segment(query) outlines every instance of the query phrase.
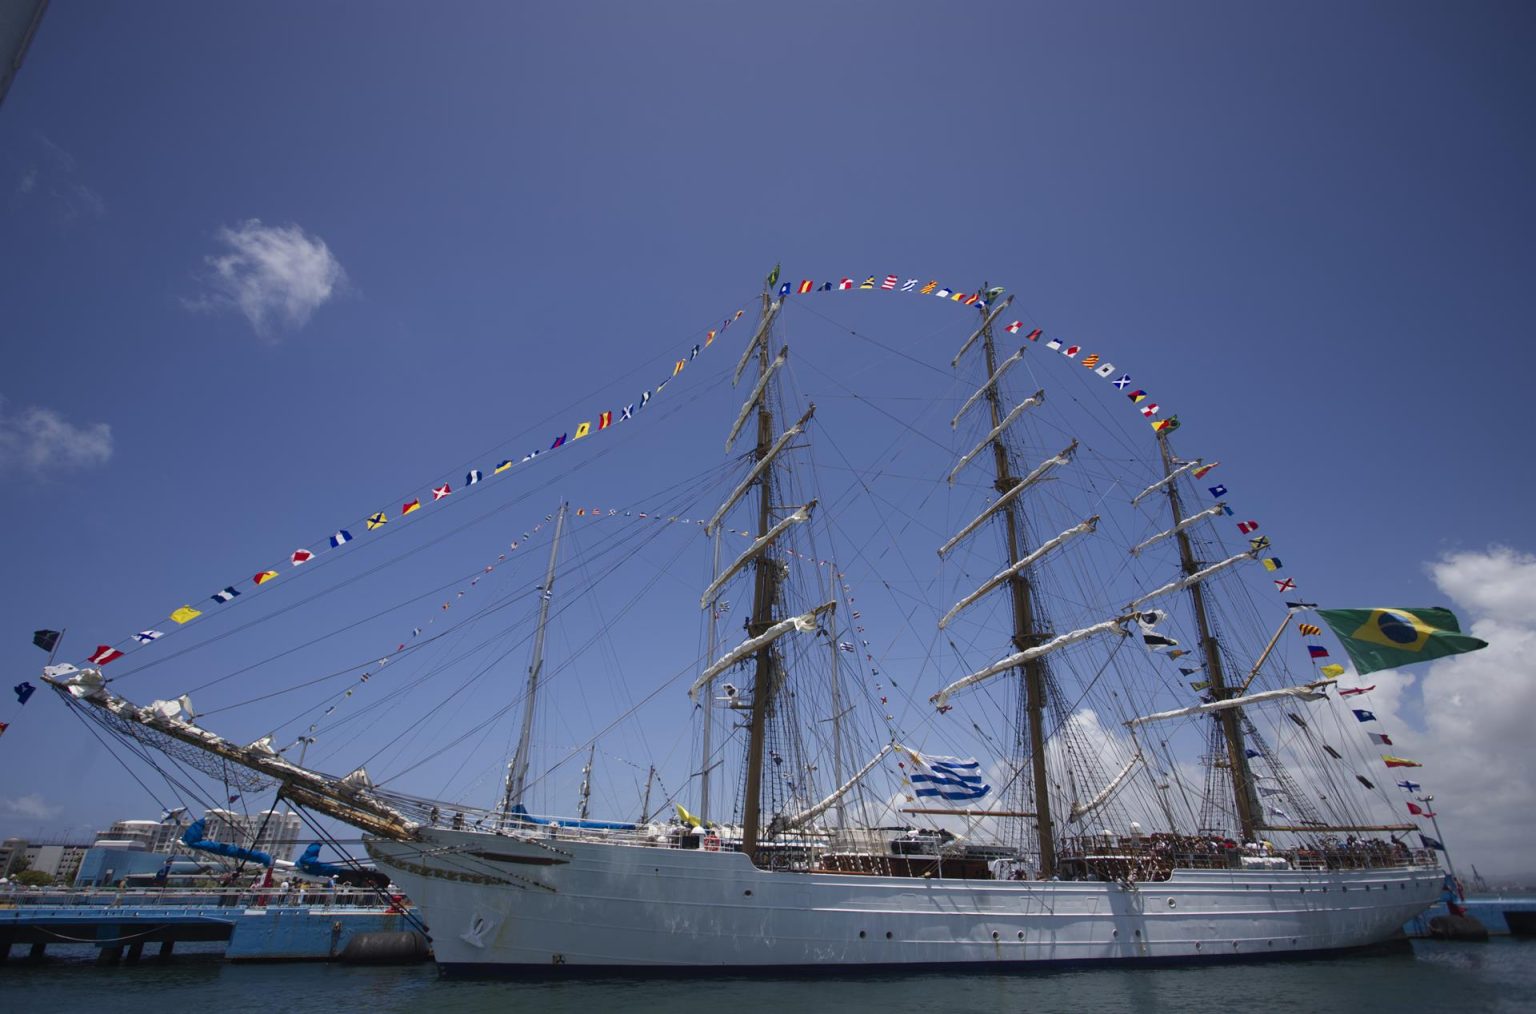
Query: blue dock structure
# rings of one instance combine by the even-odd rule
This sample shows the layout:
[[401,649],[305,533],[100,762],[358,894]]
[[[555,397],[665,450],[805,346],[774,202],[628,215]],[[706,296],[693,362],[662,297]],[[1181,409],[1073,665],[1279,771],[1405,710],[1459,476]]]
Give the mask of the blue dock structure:
[[111,891],[16,890],[0,894],[0,964],[16,957],[17,946],[28,947],[31,959],[43,959],[50,945],[96,946],[98,964],[140,961],[148,947],[159,958],[170,958],[177,943],[225,943],[224,956],[229,961],[307,961],[347,960],[362,947],[368,960],[378,960],[381,952],[404,961],[428,956],[418,923],[402,902],[388,903],[376,891],[339,889],[285,897],[270,888],[257,893],[249,888],[193,891],[143,890]]
[[[1522,929],[1529,920],[1536,919],[1536,897],[1520,895],[1515,897],[1493,896],[1469,896],[1463,903],[1466,913],[1482,924],[1490,935],[1530,935],[1529,931]],[[1409,937],[1427,938],[1434,936],[1430,926],[1430,919],[1447,911],[1443,906],[1435,906],[1418,916],[1404,927]]]

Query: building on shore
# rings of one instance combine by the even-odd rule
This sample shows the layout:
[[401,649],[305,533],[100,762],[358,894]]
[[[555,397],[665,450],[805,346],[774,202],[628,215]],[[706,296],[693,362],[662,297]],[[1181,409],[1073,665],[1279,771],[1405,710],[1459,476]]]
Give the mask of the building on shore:
[[[107,886],[127,877],[154,873],[180,856],[199,867],[220,870],[228,862],[187,847],[180,841],[190,821],[184,811],[173,811],[159,820],[121,819],[96,834],[93,843],[32,842],[18,837],[0,841],[0,877],[10,877],[28,868],[49,874],[57,884],[84,886]],[[291,862],[298,849],[302,823],[295,811],[269,810],[248,814],[217,808],[205,811],[204,839],[267,852],[276,862]]]
[[0,877],[10,878],[26,870],[41,872],[53,877],[56,883],[72,883],[78,873],[83,857],[90,846],[82,843],[54,842],[32,842],[24,838],[12,837],[0,842]]

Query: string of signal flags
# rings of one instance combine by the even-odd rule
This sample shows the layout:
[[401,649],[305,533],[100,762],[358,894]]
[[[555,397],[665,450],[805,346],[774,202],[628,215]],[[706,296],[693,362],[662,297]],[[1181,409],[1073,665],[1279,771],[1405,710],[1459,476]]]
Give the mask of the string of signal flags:
[[[509,457],[493,465],[469,469],[458,487],[447,479],[428,485],[428,492],[404,501],[392,517],[388,508],[376,509],[336,529],[331,535],[290,552],[286,562],[287,569],[300,567],[327,553],[337,551],[358,538],[385,528],[473,487],[558,450],[637,418],[688,365],[714,344],[718,337],[744,316],[746,310],[738,309],[691,346],[685,355],[670,362],[668,375],[628,404],[598,411],[554,436],[547,448],[537,446],[519,458]],[[150,626],[110,643],[100,643],[84,660],[95,667],[107,665],[157,641],[202,617],[208,609],[223,606],[282,577],[281,565],[269,565],[256,570],[253,576],[229,583],[203,599],[186,603],[166,614],[173,627]]]

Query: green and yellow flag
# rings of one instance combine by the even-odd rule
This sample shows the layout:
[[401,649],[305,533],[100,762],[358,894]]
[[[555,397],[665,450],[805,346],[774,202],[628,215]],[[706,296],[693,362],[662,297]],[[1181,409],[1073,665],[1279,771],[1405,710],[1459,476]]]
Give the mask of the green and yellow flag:
[[1457,619],[1448,609],[1430,608],[1323,609],[1317,612],[1337,636],[1360,674],[1472,651],[1487,647],[1487,642],[1461,633]]

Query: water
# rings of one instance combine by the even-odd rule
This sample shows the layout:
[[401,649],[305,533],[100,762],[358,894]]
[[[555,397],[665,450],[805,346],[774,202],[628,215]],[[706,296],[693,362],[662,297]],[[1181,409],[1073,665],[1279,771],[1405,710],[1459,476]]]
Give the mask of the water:
[[431,965],[402,968],[368,968],[323,964],[283,965],[229,965],[212,956],[179,955],[172,963],[98,969],[85,951],[38,966],[14,959],[0,969],[0,1009],[9,1014],[77,1013],[102,1010],[240,1012],[311,1014],[423,1012],[430,1014],[507,1014],[524,1010],[547,1014],[726,1011],[730,1014],[883,1010],[962,1014],[966,1012],[1091,1011],[1095,1014],[1211,1011],[1270,1012],[1536,1011],[1536,941],[1499,937],[1480,945],[1417,940],[1402,953],[1312,961],[1170,969],[1074,971],[1002,975],[893,975],[850,978],[635,980],[524,982],[442,980]]

